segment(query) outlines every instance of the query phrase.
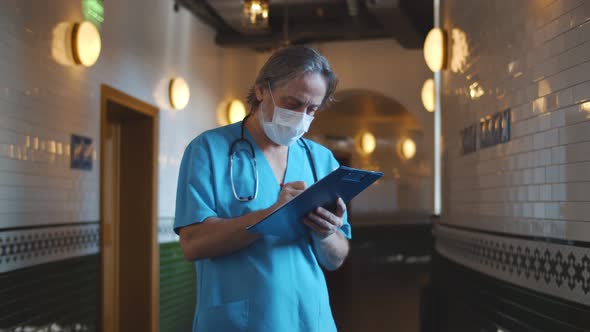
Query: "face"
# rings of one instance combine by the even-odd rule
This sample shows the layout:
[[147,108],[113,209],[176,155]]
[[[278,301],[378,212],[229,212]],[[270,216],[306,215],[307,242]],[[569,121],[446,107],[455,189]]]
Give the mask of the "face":
[[[327,86],[325,79],[319,73],[306,73],[288,81],[280,82],[272,87],[272,93],[276,106],[298,112],[304,112],[313,117],[318,110],[326,94]],[[257,86],[256,91],[256,98],[261,101],[260,108],[263,112],[262,113],[268,116],[267,120],[271,120],[274,110],[274,106],[268,86]]]

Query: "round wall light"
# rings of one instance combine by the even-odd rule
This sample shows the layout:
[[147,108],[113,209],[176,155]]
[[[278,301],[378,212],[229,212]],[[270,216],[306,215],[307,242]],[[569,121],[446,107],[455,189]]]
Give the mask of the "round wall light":
[[359,147],[361,152],[366,155],[373,153],[376,147],[376,138],[371,132],[367,131],[362,133],[359,137],[358,142]]
[[421,93],[421,98],[423,105],[428,112],[433,112],[435,109],[435,87],[434,80],[430,78],[425,81],[422,88]]
[[170,103],[173,108],[177,110],[181,110],[185,108],[188,103],[190,99],[190,90],[188,85],[184,79],[180,77],[176,77],[171,80],[169,84],[169,97]]
[[400,156],[405,160],[409,160],[413,158],[416,154],[416,146],[415,142],[411,139],[410,138],[406,138],[401,140],[399,148]]
[[101,39],[100,34],[95,25],[87,21],[84,21],[80,23],[74,23],[72,27],[71,42],[73,59],[75,64],[88,67],[95,64],[101,52]]
[[227,111],[227,120],[229,124],[232,124],[241,121],[246,115],[246,109],[244,105],[240,100],[236,99],[234,99],[228,104]]
[[427,65],[431,71],[436,72],[442,70],[446,65],[446,34],[442,29],[438,28],[433,28],[427,35],[424,44],[424,57]]

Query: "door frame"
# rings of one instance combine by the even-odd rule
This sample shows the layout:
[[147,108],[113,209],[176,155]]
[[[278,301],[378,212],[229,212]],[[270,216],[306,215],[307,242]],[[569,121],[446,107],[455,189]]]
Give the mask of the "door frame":
[[[108,102],[113,102],[133,111],[149,117],[153,125],[152,142],[146,141],[146,145],[152,147],[151,155],[152,157],[151,172],[151,208],[149,212],[150,240],[151,245],[150,249],[151,261],[149,280],[150,288],[150,310],[149,319],[150,331],[155,332],[159,331],[159,257],[157,197],[158,197],[158,177],[159,127],[159,112],[158,108],[154,106],[102,83],[101,88],[100,138],[100,213],[101,217],[100,226],[100,234],[101,238],[100,243],[101,253],[104,246],[104,238],[105,227],[103,227],[106,206],[105,201],[106,190],[105,167],[105,151],[103,144],[107,136],[108,126],[108,121],[107,117],[108,111]],[[104,263],[101,255],[101,326],[105,325],[103,312],[104,308],[103,297],[104,290],[102,290]]]

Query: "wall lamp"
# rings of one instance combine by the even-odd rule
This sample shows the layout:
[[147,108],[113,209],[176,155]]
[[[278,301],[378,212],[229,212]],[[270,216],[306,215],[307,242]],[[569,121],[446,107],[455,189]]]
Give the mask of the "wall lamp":
[[169,98],[171,106],[176,110],[180,110],[184,109],[187,105],[190,99],[190,90],[188,85],[184,79],[180,77],[176,77],[171,79],[169,85]]
[[426,63],[432,72],[436,72],[441,70],[446,67],[447,57],[447,37],[445,31],[439,28],[433,28],[427,35],[424,44],[423,52]]

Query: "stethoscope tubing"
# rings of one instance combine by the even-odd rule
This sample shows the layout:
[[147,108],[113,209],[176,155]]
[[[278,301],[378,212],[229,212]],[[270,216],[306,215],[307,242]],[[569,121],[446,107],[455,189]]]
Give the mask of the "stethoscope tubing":
[[[245,137],[244,132],[245,121],[253,114],[249,113],[242,121],[241,126],[241,133],[240,138],[234,140],[230,146],[228,157],[230,162],[230,180],[233,194],[236,199],[241,202],[248,202],[253,200],[257,197],[259,184],[258,175],[258,169],[255,154],[255,150],[253,144]],[[254,194],[249,196],[243,197],[238,195],[235,186],[233,178],[233,161],[234,149],[237,144],[243,141],[248,145],[252,158],[252,162],[255,172],[255,185]],[[318,181],[317,171],[315,165],[309,146],[303,137],[296,141],[302,143],[306,151],[314,179],[314,183]]]

